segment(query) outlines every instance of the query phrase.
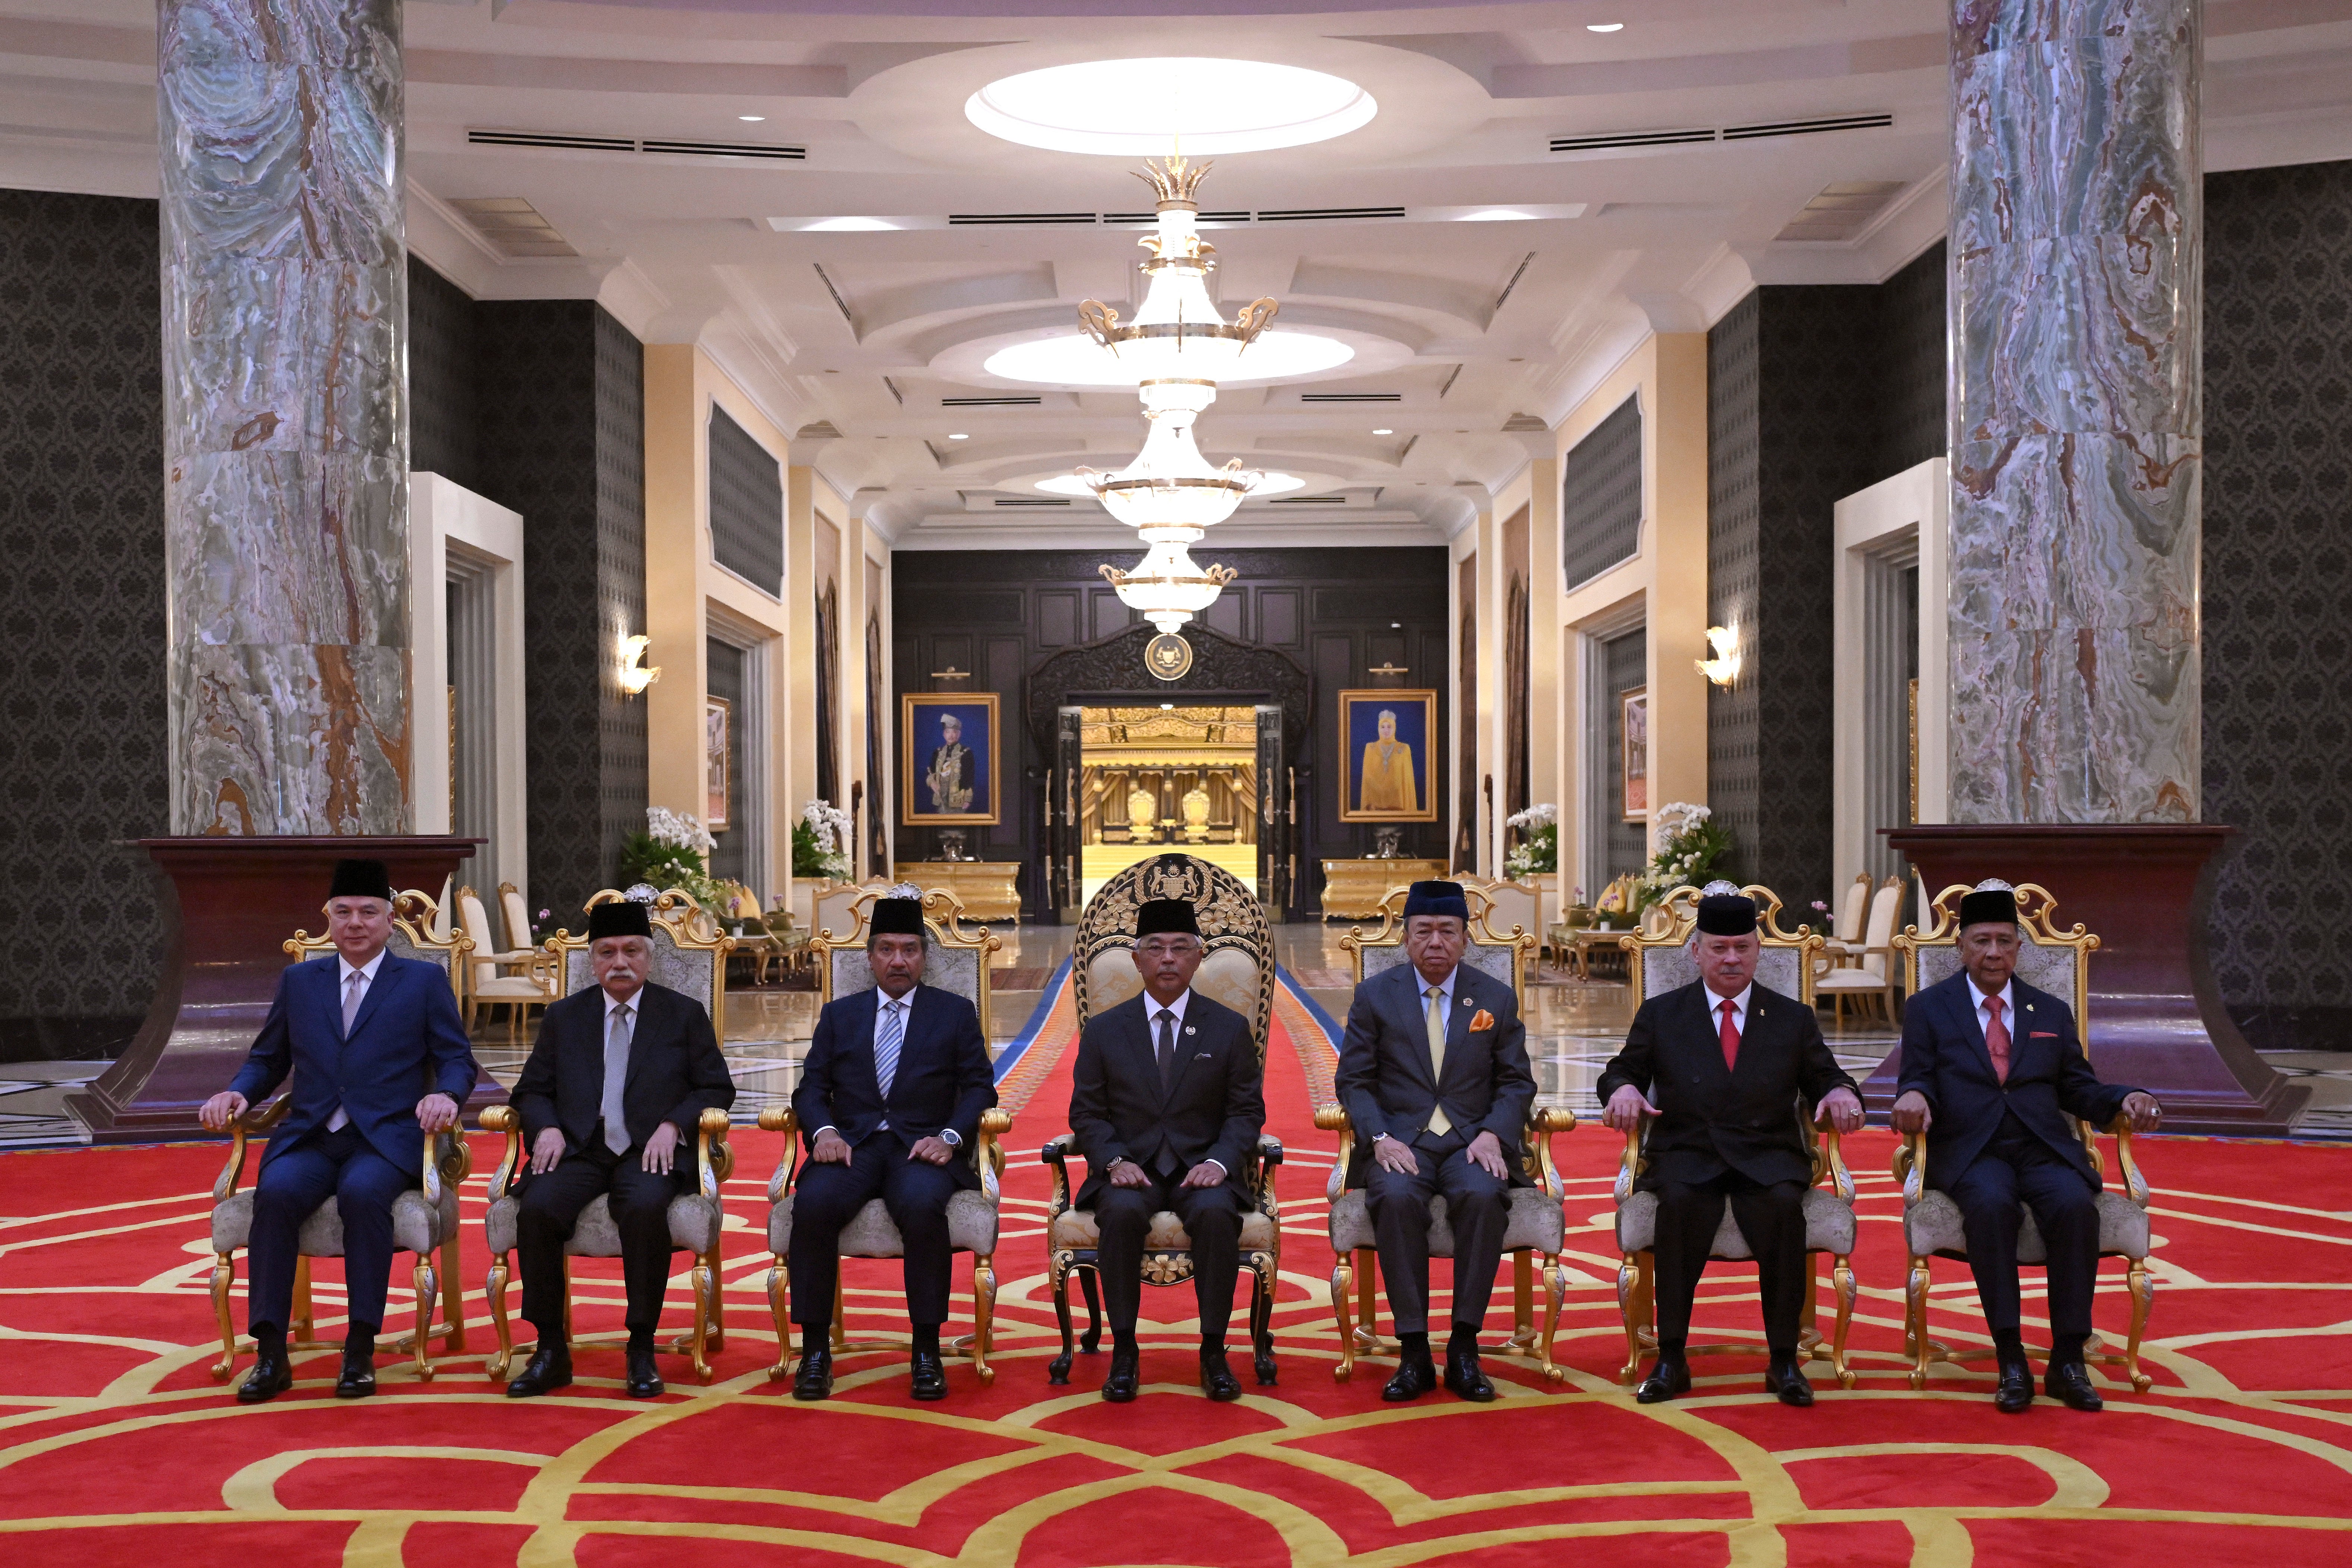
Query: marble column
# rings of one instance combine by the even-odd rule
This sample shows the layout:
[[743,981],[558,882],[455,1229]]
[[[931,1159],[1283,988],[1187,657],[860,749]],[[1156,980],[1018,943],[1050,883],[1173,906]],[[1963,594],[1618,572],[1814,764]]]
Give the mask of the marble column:
[[2202,0],[1952,0],[1950,220],[1950,818],[1953,823],[2180,823],[2199,818],[2201,169],[2199,114]]
[[409,831],[409,592],[405,507],[408,445],[404,382],[406,300],[401,0],[163,0],[158,8],[161,153],[173,832],[182,835],[386,835]]

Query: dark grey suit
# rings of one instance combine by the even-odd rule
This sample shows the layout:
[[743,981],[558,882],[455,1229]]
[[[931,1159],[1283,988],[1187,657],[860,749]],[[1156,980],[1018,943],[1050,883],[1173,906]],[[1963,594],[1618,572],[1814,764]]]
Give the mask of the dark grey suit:
[[[1383,1279],[1399,1333],[1427,1331],[1429,1209],[1432,1196],[1444,1195],[1454,1243],[1453,1321],[1473,1326],[1482,1321],[1490,1300],[1508,1215],[1508,1186],[1521,1184],[1520,1143],[1535,1093],[1515,994],[1509,986],[1460,965],[1454,977],[1443,1082],[1433,1073],[1421,975],[1407,963],[1373,976],[1358,987],[1349,1014],[1335,1086],[1357,1136],[1346,1184],[1366,1187]],[[1484,1131],[1495,1133],[1511,1175],[1499,1181],[1465,1157],[1468,1143]],[[1419,1168],[1411,1174],[1388,1171],[1372,1161],[1371,1143],[1383,1133],[1413,1150]],[[1442,1108],[1451,1127],[1444,1133],[1431,1131],[1433,1113]],[[1471,1029],[1482,1012],[1492,1026]]]

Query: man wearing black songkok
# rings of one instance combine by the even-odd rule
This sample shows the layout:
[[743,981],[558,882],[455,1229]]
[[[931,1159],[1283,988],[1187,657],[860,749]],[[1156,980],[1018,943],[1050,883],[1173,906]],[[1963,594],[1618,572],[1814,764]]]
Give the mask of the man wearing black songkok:
[[1812,1175],[1807,1124],[1826,1117],[1843,1133],[1859,1130],[1864,1116],[1855,1085],[1831,1056],[1810,1006],[1754,983],[1760,948],[1755,903],[1727,884],[1712,885],[1699,901],[1690,949],[1700,980],[1646,1000],[1636,1014],[1623,1047],[1597,1081],[1606,1126],[1629,1132],[1651,1116],[1643,1184],[1658,1194],[1654,1254],[1658,1360],[1636,1394],[1644,1405],[1670,1399],[1691,1386],[1685,1350],[1695,1294],[1727,1203],[1758,1268],[1769,1361],[1764,1387],[1790,1405],[1810,1406],[1813,1394],[1797,1355],[1808,1268],[1802,1200]]
[[2078,1410],[2095,1411],[2104,1404],[2084,1364],[2098,1256],[2097,1193],[2102,1183],[2067,1118],[2078,1117],[2101,1129],[2126,1114],[2136,1131],[2152,1131],[2161,1120],[2157,1100],[2143,1089],[2101,1083],[2089,1063],[2068,1003],[2013,977],[2021,945],[2015,892],[2007,884],[1988,881],[1963,897],[1958,913],[1958,950],[1964,971],[1916,994],[1906,1007],[1894,1124],[1900,1132],[1926,1134],[1926,1182],[1949,1195],[1961,1211],[1969,1260],[1995,1346],[1999,1374],[1994,1404],[2006,1414],[2029,1407],[2034,1392],[2021,1338],[2018,1244],[2023,1212],[2030,1209],[2047,1250],[2048,1305],[2053,1342],[2044,1392]]
[[1115,1343],[1101,1397],[1114,1403],[1132,1402],[1139,1390],[1139,1319],[1143,1252],[1154,1212],[1175,1212],[1189,1238],[1201,1331],[1201,1385],[1211,1401],[1236,1400],[1241,1391],[1223,1349],[1238,1271],[1241,1220],[1251,1199],[1244,1169],[1264,1124],[1263,1066],[1248,1019],[1190,988],[1205,951],[1193,906],[1188,900],[1150,900],[1139,905],[1134,958],[1145,992],[1088,1020],[1076,1063],[1068,1123],[1089,1172],[1072,1205],[1096,1214],[1104,1307]]

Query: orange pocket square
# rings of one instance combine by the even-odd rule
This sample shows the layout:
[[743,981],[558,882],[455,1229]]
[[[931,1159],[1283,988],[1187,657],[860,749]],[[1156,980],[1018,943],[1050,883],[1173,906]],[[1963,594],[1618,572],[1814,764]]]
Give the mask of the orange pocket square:
[[1482,1008],[1476,1012],[1469,1026],[1470,1032],[1494,1029],[1496,1021],[1490,1012]]
[[2055,1039],[2061,1037],[2055,1031],[2036,1031],[2030,1032],[2029,1038],[2051,1038]]

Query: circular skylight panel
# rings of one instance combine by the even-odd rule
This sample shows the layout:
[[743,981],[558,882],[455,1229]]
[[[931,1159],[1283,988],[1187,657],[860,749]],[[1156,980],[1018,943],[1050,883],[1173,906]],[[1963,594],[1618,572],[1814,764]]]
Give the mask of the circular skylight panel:
[[1140,380],[1160,375],[1204,374],[1225,385],[1247,384],[1316,374],[1349,362],[1356,351],[1348,343],[1315,333],[1276,330],[1264,332],[1234,358],[1213,356],[1196,350],[1190,363],[1173,339],[1160,344],[1139,345],[1135,353],[1118,357],[1086,336],[1073,332],[1012,344],[990,355],[983,367],[987,374],[1009,381],[1063,386],[1134,386]]
[[1340,136],[1369,122],[1378,110],[1373,97],[1353,82],[1318,70],[1256,61],[1195,58],[1156,58],[1085,62],[1030,71],[999,79],[976,92],[966,103],[966,116],[982,131],[1004,140],[1049,150],[1128,157],[1164,155],[1178,147],[1190,157],[1299,146]]

